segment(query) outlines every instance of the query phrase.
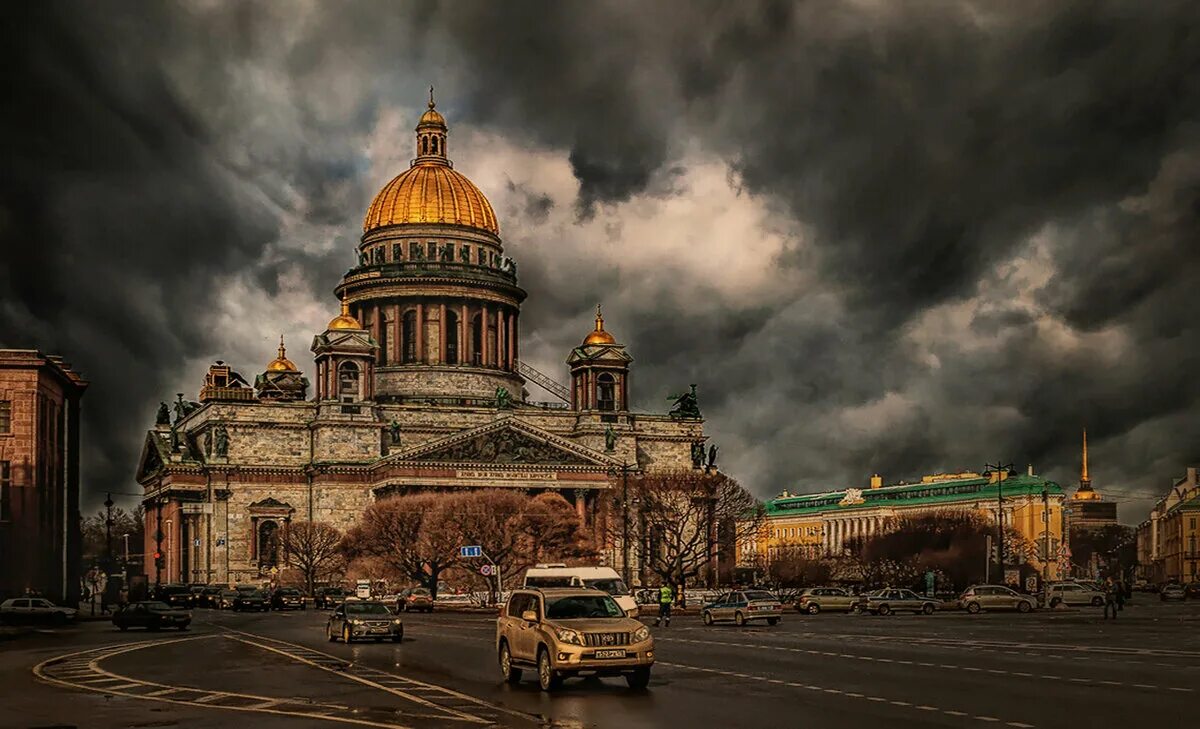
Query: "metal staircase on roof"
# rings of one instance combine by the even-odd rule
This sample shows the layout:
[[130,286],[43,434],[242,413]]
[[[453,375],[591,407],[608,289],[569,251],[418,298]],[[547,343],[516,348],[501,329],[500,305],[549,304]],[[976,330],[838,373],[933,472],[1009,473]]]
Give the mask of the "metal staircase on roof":
[[534,368],[523,361],[517,360],[517,366],[519,374],[537,385],[566,403],[570,403],[570,392],[568,388],[547,375]]

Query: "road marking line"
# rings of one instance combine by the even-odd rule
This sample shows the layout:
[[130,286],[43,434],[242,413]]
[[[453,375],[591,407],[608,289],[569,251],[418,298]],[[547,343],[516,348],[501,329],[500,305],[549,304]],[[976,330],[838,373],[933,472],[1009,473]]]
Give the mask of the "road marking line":
[[1000,720],[994,717],[979,715],[972,717],[977,720],[989,722],[999,722]]
[[1009,726],[1016,727],[1019,729],[1032,729],[1032,725],[1024,723],[1018,722],[1008,722],[1007,725]]
[[945,714],[958,717],[967,716],[968,714],[964,712],[951,710],[942,710]]

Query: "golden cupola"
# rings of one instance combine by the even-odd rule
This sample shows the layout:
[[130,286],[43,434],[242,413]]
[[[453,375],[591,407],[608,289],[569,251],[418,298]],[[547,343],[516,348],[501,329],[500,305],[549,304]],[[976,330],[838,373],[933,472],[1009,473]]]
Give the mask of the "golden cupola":
[[604,329],[604,322],[600,305],[597,304],[594,330],[587,335],[583,341],[583,345],[611,345],[616,344],[616,340],[612,334]]
[[499,225],[491,204],[479,189],[464,175],[454,170],[447,153],[447,127],[444,117],[436,109],[431,87],[427,111],[422,115],[416,128],[416,156],[409,169],[394,178],[376,195],[365,216],[364,233],[389,226],[443,224],[455,225],[499,235]]
[[287,358],[283,335],[281,335],[276,359],[267,365],[267,372],[297,372],[299,371],[295,364]]
[[330,321],[327,327],[328,330],[359,330],[363,328],[358,320],[351,315],[347,301],[344,297],[341,302],[341,313],[336,317]]

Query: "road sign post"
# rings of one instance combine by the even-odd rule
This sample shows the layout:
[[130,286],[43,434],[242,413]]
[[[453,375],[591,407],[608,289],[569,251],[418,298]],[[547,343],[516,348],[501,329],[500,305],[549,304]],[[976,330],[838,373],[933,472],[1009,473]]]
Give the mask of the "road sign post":
[[[493,575],[496,577],[497,590],[497,600],[501,599],[502,589],[502,577],[499,567],[479,545],[460,546],[459,551],[460,557],[469,559],[478,558],[486,559],[488,563],[480,568],[480,574],[486,577]],[[488,571],[483,571],[486,567]]]

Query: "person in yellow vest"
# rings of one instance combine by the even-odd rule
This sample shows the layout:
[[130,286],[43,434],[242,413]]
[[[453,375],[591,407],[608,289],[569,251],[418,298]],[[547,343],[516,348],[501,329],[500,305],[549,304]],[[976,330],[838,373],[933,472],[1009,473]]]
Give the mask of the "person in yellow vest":
[[674,598],[674,594],[670,585],[664,583],[659,590],[659,613],[655,620],[654,626],[658,627],[661,621],[665,621],[665,627],[669,627],[671,619],[671,610]]

